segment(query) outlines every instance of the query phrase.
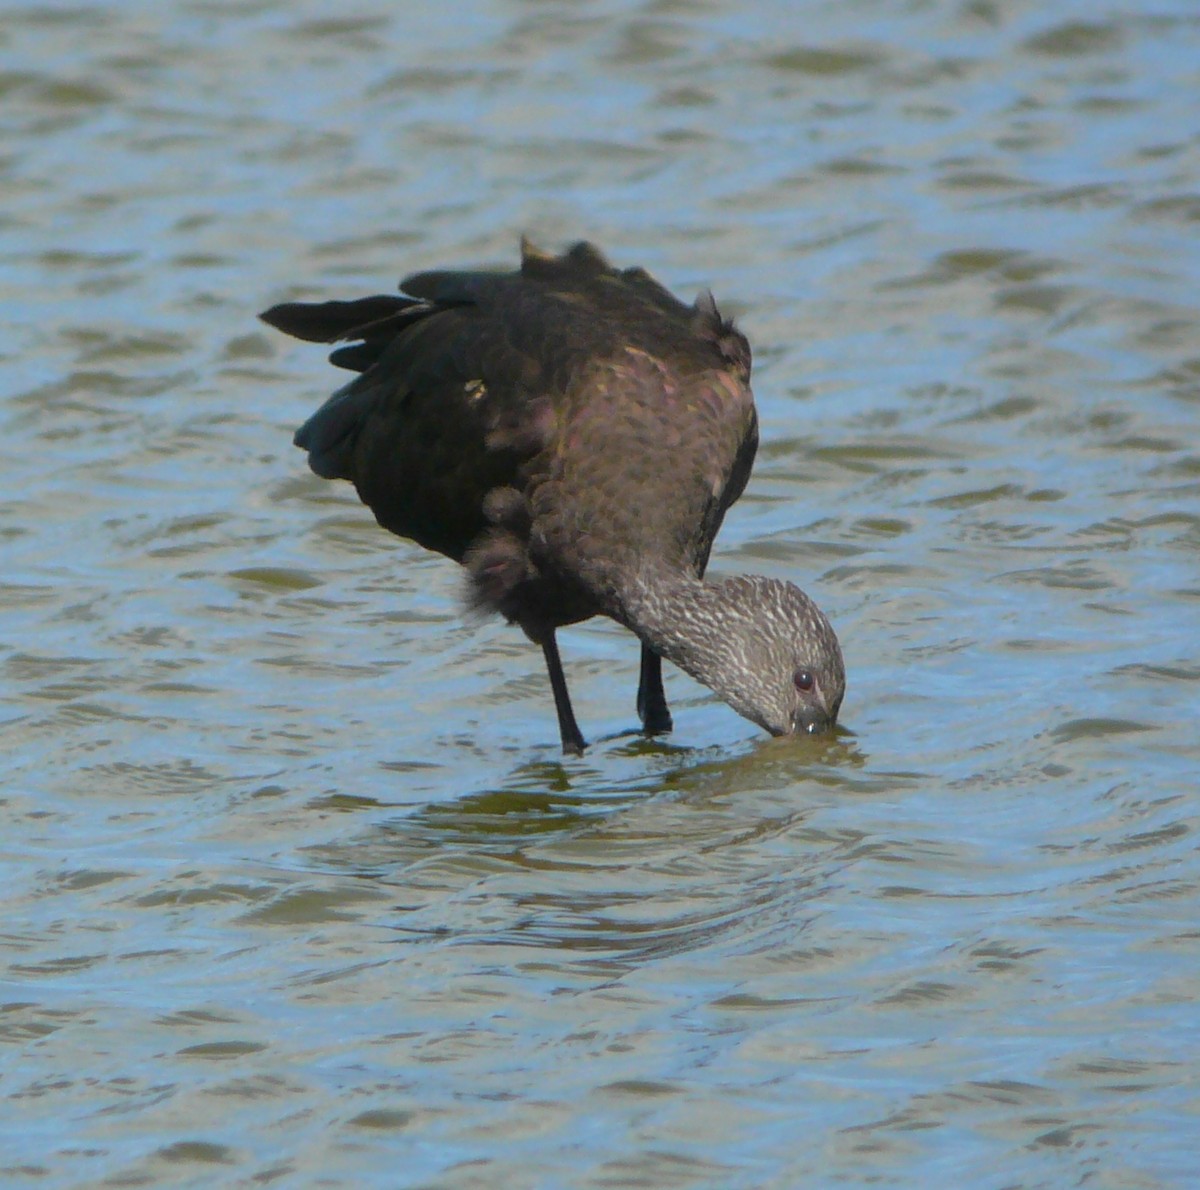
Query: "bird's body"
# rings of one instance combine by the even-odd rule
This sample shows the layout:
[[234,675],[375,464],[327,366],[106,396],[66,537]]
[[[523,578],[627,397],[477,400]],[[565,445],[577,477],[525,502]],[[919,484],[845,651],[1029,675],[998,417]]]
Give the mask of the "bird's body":
[[272,308],[263,319],[300,339],[355,341],[330,358],[362,374],[334,395],[295,435],[318,475],[351,480],[382,526],[466,565],[472,604],[503,614],[543,647],[554,689],[564,750],[583,749],[557,656],[556,628],[605,613],[639,635],[644,647],[638,705],[648,731],[670,727],[658,660],[665,655],[713,687],[739,710],[777,734],[797,729],[730,688],[724,673],[772,652],[754,645],[754,583],[767,588],[764,610],[791,617],[801,652],[775,658],[792,698],[803,696],[801,671],[820,686],[815,725],[835,719],[844,684],[840,650],[825,618],[797,588],[765,579],[702,583],[715,532],[749,476],[758,440],[747,342],[707,297],[687,307],[640,269],[614,270],[594,247],[582,243],[558,257],[524,246],[519,272],[430,272],[405,279],[402,295]]

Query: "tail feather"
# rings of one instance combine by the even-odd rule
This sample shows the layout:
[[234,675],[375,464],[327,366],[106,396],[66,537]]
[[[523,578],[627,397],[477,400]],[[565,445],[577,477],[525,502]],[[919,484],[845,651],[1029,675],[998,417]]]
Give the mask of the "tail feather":
[[377,388],[355,380],[333,394],[294,434],[294,445],[307,451],[310,469],[323,478],[353,479],[352,454],[358,431],[374,406],[379,394]]
[[259,317],[266,323],[296,338],[314,342],[333,342],[344,339],[375,337],[378,332],[374,325],[391,320],[421,303],[413,299],[396,295],[379,295],[350,301],[333,300],[320,303],[281,303],[263,312]]
[[329,361],[337,367],[357,372],[364,372],[377,362],[384,349],[390,341],[390,338],[381,338],[353,344],[339,348],[330,354]]

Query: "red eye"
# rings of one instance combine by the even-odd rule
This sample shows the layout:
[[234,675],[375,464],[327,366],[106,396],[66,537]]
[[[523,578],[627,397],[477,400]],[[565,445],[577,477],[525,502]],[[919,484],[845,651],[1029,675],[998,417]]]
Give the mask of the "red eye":
[[802,693],[806,693],[813,690],[815,683],[814,675],[808,669],[802,669],[795,672],[794,677],[794,684],[796,689]]

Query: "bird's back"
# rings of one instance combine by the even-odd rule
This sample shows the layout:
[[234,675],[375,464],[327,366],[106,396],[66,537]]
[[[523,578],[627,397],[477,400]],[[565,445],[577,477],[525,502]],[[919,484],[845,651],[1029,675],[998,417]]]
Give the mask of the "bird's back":
[[685,306],[641,269],[615,270],[591,245],[581,244],[556,257],[524,245],[520,271],[419,273],[402,282],[403,294],[315,305],[289,304],[265,312],[264,320],[298,337],[321,341],[349,340],[330,359],[361,374],[329,400],[296,434],[319,475],[350,479],[383,526],[470,566],[477,599],[516,620],[566,623],[601,610],[614,614],[622,576],[646,560],[701,575],[723,514],[744,488],[757,444],[748,344],[707,298]]

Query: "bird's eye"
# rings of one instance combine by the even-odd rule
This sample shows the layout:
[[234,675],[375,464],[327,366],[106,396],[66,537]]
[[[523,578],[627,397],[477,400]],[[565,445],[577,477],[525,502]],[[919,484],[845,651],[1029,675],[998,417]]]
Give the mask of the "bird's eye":
[[794,677],[794,684],[796,689],[802,693],[806,693],[813,690],[815,683],[814,675],[810,670],[804,669],[800,669],[795,672]]

